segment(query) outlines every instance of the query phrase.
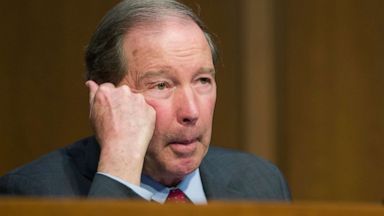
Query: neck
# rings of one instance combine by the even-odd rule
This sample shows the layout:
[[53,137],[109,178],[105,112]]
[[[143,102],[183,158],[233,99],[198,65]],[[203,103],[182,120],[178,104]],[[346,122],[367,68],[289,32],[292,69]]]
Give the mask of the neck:
[[155,175],[148,173],[144,172],[142,173],[149,177],[153,180],[167,187],[175,187],[182,181],[184,177],[177,177],[165,176]]

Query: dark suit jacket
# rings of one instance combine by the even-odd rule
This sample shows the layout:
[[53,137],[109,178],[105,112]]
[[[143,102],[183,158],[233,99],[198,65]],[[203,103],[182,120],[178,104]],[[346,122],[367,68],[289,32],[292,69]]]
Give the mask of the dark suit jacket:
[[[70,146],[50,153],[26,165],[15,170],[0,178],[0,194],[17,195],[46,196],[84,196],[118,198],[140,198],[137,194],[122,184],[105,176],[96,173],[100,149],[94,137],[90,137],[79,141]],[[200,172],[204,190],[208,200],[238,199],[257,200],[290,200],[290,194],[286,183],[279,170],[273,165],[257,157],[250,154],[227,150],[221,148],[211,147],[200,165]]]

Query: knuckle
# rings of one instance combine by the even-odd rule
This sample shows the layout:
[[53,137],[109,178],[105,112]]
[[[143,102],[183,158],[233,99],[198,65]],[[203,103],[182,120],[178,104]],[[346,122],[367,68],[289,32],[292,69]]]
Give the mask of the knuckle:
[[103,102],[107,100],[108,96],[108,91],[106,90],[101,89],[95,94],[94,98],[94,102]]
[[109,91],[110,87],[107,83],[103,83],[105,84],[100,85],[99,90],[99,92]]
[[143,96],[144,95],[138,94],[131,94],[130,97],[132,102],[136,104],[138,106],[142,106],[140,107],[144,106],[145,100]]
[[119,87],[123,92],[131,92],[129,87],[127,85],[123,85]]
[[94,97],[94,100],[97,101],[101,102],[105,101],[109,98],[110,98],[113,93],[114,88],[115,88],[113,84],[109,83],[104,83],[100,85]]
[[133,95],[131,90],[129,86],[125,85],[121,85],[123,86],[119,86],[117,89],[117,90],[119,93],[120,94],[128,96],[131,98],[132,96]]
[[136,97],[139,101],[144,102],[145,102],[145,99],[143,95],[141,94],[136,94]]

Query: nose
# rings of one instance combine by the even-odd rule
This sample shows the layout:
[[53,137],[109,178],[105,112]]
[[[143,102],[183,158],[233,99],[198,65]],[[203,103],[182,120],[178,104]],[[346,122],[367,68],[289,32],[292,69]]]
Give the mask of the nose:
[[198,100],[197,96],[191,88],[185,88],[179,90],[177,100],[175,101],[177,109],[177,121],[181,124],[185,126],[194,126],[199,118],[199,109]]

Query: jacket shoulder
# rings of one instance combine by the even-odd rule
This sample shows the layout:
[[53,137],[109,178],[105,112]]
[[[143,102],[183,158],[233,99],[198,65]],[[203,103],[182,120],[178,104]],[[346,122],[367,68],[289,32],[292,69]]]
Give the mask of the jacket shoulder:
[[75,143],[69,147],[61,148],[46,154],[35,160],[29,163],[15,169],[0,178],[0,194],[17,195],[78,195],[79,191],[77,183],[81,177],[74,158],[68,148],[78,148],[86,143],[86,138]]
[[[290,193],[286,182],[281,172],[275,165],[270,162],[255,155],[249,153],[228,149],[216,147],[211,147],[202,163],[201,170],[202,174],[208,177],[208,182],[215,182],[216,186],[218,184],[230,188],[229,191],[236,191],[235,196],[240,196],[237,198],[265,200],[290,200]],[[215,188],[214,184],[210,184]]]
[[275,165],[268,161],[264,159],[253,154],[236,150],[229,149],[218,147],[211,147],[206,156],[206,160],[212,165],[216,164],[218,166],[225,167],[226,171],[233,173],[242,172],[246,170],[252,170],[257,169],[258,171],[262,170],[272,174],[279,171]]

